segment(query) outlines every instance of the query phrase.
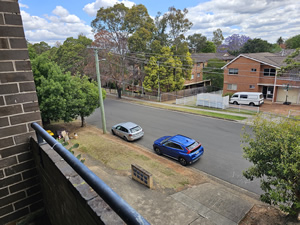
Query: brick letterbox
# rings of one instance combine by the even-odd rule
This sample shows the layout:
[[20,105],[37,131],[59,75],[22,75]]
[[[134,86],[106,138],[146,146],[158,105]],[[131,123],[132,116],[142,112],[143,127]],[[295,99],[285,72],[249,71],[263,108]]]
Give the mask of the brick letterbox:
[[131,167],[132,179],[136,180],[141,183],[147,186],[151,189],[153,185],[153,179],[152,174],[148,172],[139,166],[137,165],[132,164]]

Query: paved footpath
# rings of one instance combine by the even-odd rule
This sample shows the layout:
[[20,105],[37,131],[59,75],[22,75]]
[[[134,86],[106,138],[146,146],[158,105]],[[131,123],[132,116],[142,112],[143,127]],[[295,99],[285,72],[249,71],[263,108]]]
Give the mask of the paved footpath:
[[164,193],[161,191],[149,188],[132,179],[130,175],[126,176],[122,176],[114,174],[106,168],[100,165],[99,162],[87,156],[86,165],[101,179],[107,184],[119,195],[135,209],[148,221],[154,225],[195,225],[199,224],[210,225],[229,225],[238,224],[250,210],[254,204],[263,204],[257,200],[258,196],[245,190],[233,185],[207,177],[207,182],[184,190],[176,193]]

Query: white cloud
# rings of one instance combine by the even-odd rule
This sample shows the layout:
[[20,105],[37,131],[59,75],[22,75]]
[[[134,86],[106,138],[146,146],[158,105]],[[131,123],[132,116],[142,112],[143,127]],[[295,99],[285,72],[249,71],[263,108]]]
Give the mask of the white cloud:
[[189,11],[188,16],[189,20],[194,24],[188,34],[200,33],[210,38],[213,36],[212,32],[219,28],[223,31],[223,35],[225,38],[235,33],[242,34],[249,36],[252,38],[261,38],[274,44],[280,36],[287,38],[299,34],[299,29],[294,29],[297,23],[299,28],[300,21],[299,17],[300,13],[300,2],[292,0],[254,0],[250,1],[230,0],[212,0],[207,2],[200,4],[195,7],[188,8]]
[[29,8],[27,5],[20,3],[19,4],[20,8]]
[[61,6],[58,6],[52,11],[53,15],[46,15],[43,17],[33,16],[21,9],[21,14],[26,38],[29,42],[34,43],[42,41],[46,42],[50,45],[54,45],[58,41],[62,43],[64,41],[69,37],[73,37],[75,38],[80,34],[84,35],[93,40],[92,28],[88,25],[87,25],[76,16],[71,14],[65,9]]
[[117,3],[123,3],[126,7],[131,8],[135,3],[131,1],[125,0],[120,1],[116,0],[95,0],[97,1],[88,4],[84,6],[83,10],[89,15],[89,16],[94,17],[97,15],[97,11],[102,7],[107,8],[105,7],[110,7],[116,4]]

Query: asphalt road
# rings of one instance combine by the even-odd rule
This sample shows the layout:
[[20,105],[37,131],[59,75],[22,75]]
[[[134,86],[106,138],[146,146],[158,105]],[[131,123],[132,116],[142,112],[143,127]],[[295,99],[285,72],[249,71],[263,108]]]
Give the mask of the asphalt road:
[[[229,121],[194,115],[155,108],[134,104],[127,101],[122,101],[114,99],[105,99],[104,104],[107,130],[110,132],[110,128],[117,123],[129,121],[139,124],[144,130],[145,134],[143,138],[133,143],[147,147],[149,151],[153,151],[152,146],[154,140],[162,136],[169,135],[182,134],[197,140],[201,142],[205,151],[200,160],[193,164],[191,166],[206,173],[260,195],[262,192],[259,186],[259,181],[255,180],[251,182],[243,177],[242,171],[252,165],[242,157],[241,136],[243,124]],[[97,109],[91,116],[86,119],[87,123],[102,128],[101,116],[100,109]]]

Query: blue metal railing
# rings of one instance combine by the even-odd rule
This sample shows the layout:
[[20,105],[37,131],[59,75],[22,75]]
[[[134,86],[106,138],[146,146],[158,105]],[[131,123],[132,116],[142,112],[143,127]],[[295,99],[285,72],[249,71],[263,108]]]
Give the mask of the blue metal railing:
[[88,168],[83,164],[69,151],[58,142],[46,131],[37,123],[33,122],[31,126],[36,132],[39,144],[44,140],[72,167],[95,191],[120,217],[125,222],[128,224],[139,225],[146,225],[151,224],[145,219],[134,209],[124,200],[117,194],[105,183]]

